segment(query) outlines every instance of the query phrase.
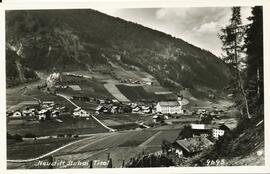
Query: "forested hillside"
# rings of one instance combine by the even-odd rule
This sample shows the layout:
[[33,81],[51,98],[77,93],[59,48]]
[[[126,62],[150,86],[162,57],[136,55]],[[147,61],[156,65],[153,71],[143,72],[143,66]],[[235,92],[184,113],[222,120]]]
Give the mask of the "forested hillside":
[[[109,16],[94,10],[42,10],[36,11],[6,11],[6,36],[7,44],[16,49],[17,51],[22,44],[22,49],[19,56],[23,58],[26,64],[33,70],[48,70],[55,68],[61,71],[69,71],[81,69],[86,70],[106,69],[110,67],[109,60],[120,65],[134,65],[144,71],[148,72],[158,79],[162,85],[171,86],[176,82],[185,87],[197,89],[204,87],[212,89],[221,89],[226,86],[230,78],[230,70],[225,63],[210,52],[194,46],[182,40],[161,32],[157,31],[117,18]],[[12,59],[8,54],[6,60]]]

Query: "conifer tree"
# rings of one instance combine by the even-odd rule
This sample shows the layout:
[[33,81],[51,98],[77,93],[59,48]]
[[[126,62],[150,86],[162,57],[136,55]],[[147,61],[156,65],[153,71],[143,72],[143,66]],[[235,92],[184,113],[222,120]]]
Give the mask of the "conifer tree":
[[252,16],[248,18],[251,22],[247,27],[247,35],[245,39],[245,44],[247,59],[247,91],[248,91],[247,95],[249,103],[249,105],[253,108],[257,106],[258,105],[263,104],[264,95],[263,76],[263,11],[261,6],[257,6],[252,8]]
[[232,16],[230,20],[230,24],[224,28],[221,29],[221,33],[219,35],[223,45],[222,49],[224,50],[226,54],[224,55],[223,60],[227,63],[231,65],[234,71],[233,80],[232,86],[234,90],[235,95],[236,94],[240,93],[245,105],[246,111],[248,118],[251,118],[249,111],[249,108],[246,93],[244,89],[242,80],[241,75],[241,66],[243,62],[243,56],[242,58],[243,50],[243,40],[245,32],[245,28],[242,24],[241,17],[241,8],[239,7],[233,7],[232,10]]

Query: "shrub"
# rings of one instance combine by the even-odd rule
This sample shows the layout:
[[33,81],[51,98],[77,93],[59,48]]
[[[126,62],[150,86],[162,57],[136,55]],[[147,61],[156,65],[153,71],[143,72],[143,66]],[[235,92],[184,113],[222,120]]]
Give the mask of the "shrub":
[[15,134],[13,137],[13,139],[19,142],[22,142],[23,140],[21,135]]
[[7,139],[13,139],[13,136],[7,132]]
[[36,135],[35,135],[31,133],[27,133],[27,135],[26,133],[24,137],[27,138],[36,138]]

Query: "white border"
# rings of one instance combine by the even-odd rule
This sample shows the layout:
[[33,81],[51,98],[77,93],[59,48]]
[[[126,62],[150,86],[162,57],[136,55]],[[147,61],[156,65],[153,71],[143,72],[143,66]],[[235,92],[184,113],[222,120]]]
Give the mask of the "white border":
[[[3,0],[4,1],[0,6],[0,50],[0,76],[1,74],[0,83],[0,92],[1,101],[0,99],[1,107],[1,115],[0,119],[1,129],[0,133],[2,141],[1,140],[0,160],[0,173],[58,173],[63,173],[72,174],[77,172],[84,173],[139,173],[137,172],[146,173],[153,173],[157,174],[164,173],[265,173],[270,172],[269,159],[269,129],[266,128],[269,126],[269,118],[267,113],[270,113],[269,101],[270,97],[269,89],[270,85],[268,79],[270,63],[269,61],[270,55],[268,48],[269,48],[269,36],[270,26],[269,22],[270,2],[269,0],[262,0],[258,1],[254,0],[228,0],[224,1],[218,0],[171,0],[163,1],[139,0],[127,1],[101,0],[97,1],[89,0],[32,0],[34,1],[26,0]],[[5,105],[6,98],[5,76],[5,10],[28,9],[84,9],[91,8],[95,9],[108,8],[125,8],[170,7],[201,7],[206,6],[210,7],[227,6],[254,6],[256,5],[263,5],[264,19],[264,69],[265,101],[265,158],[265,166],[258,166],[224,167],[185,167],[163,168],[141,168],[105,169],[59,169],[49,170],[45,169],[39,170],[28,169],[20,170],[6,170],[6,134]]]

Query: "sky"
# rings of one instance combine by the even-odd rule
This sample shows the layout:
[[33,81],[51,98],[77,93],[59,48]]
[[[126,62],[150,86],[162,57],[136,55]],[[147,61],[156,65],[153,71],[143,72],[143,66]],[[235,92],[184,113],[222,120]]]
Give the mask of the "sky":
[[[232,13],[230,7],[186,7],[184,8],[134,8],[112,9],[97,9],[97,10],[112,16],[119,17],[128,21],[135,22],[150,28],[164,32],[178,38],[180,38],[194,45],[204,49],[210,51],[217,56],[220,57],[222,53],[221,47],[222,45],[220,39],[218,38],[218,34],[221,28],[227,26]],[[251,7],[242,7],[241,11],[242,21],[244,25],[248,23],[247,17],[251,15]]]

